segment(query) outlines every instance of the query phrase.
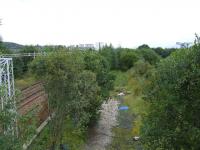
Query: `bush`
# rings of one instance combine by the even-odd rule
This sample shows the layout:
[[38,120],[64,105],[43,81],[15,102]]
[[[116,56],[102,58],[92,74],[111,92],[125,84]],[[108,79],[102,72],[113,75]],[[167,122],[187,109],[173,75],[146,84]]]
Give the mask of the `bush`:
[[119,68],[124,71],[126,71],[132,67],[133,67],[135,62],[137,62],[138,58],[139,59],[137,54],[136,51],[127,49],[122,49],[119,53]]
[[118,69],[119,65],[119,60],[118,56],[117,49],[114,49],[111,44],[110,46],[106,46],[99,50],[99,52],[102,56],[106,58],[106,60],[109,62],[111,69],[115,70],[113,69]]
[[102,56],[97,52],[93,51],[86,51],[84,55],[84,59],[85,69],[94,72],[96,74],[96,78],[98,83],[98,85],[101,89],[101,95],[103,98],[107,98],[109,95],[109,91],[113,89],[114,85],[115,76],[114,75],[110,73],[110,65],[106,58]]
[[152,49],[159,55],[163,58],[164,58],[168,57],[171,53],[177,50],[176,48],[168,48],[164,49],[159,47],[157,48]]
[[196,44],[193,48],[180,50],[175,52],[170,56],[164,60],[159,64],[154,78],[151,79],[151,83],[148,89],[147,99],[150,103],[150,110],[149,115],[145,118],[144,123],[142,130],[142,138],[146,149],[168,149],[173,150],[177,149],[186,150],[193,149],[195,150],[200,149],[200,120],[199,116],[200,112],[200,59],[200,45]]
[[157,54],[151,49],[141,49],[137,50],[137,51],[140,57],[150,64],[153,65],[154,65],[159,62],[160,58],[161,57]]
[[150,63],[143,61],[145,60],[141,60],[137,61],[132,69],[133,71],[132,72],[132,76],[144,77],[148,77],[149,76],[151,71],[153,68],[153,66],[149,64]]
[[98,53],[91,51],[86,51],[82,52],[78,51],[72,51],[68,53],[66,52],[55,52],[48,55],[44,57],[38,57],[31,63],[30,67],[32,72],[39,78],[44,81],[46,91],[48,95],[49,106],[51,111],[53,111],[56,115],[52,120],[50,124],[50,128],[51,132],[50,138],[52,139],[52,146],[59,142],[61,142],[65,128],[65,120],[69,117],[74,122],[74,126],[78,128],[82,132],[86,131],[89,124],[97,120],[100,107],[104,99],[108,96],[109,92],[113,85],[113,80],[112,76],[109,72],[109,67],[107,62],[104,57],[100,56]]

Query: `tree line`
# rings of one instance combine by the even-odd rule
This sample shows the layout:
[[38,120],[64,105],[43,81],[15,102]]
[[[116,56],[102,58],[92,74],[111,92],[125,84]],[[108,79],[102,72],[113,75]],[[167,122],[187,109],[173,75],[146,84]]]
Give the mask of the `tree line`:
[[[44,51],[48,53],[46,56],[40,56],[35,59],[31,58],[14,58],[15,66],[14,70],[16,78],[23,78],[23,75],[30,71],[38,80],[44,81],[45,89],[48,95],[49,103],[49,110],[50,114],[54,112],[55,114],[51,121],[50,128],[50,134],[51,148],[55,149],[56,145],[63,142],[63,133],[65,129],[65,119],[70,118],[74,123],[74,127],[80,130],[80,132],[86,132],[89,126],[98,120],[99,112],[102,103],[109,97],[109,93],[113,88],[113,83],[115,79],[115,75],[110,71],[115,70],[120,70],[125,72],[131,69],[135,69],[133,75],[145,78],[148,82],[148,86],[143,88],[144,98],[149,104],[150,108],[147,115],[143,119],[143,123],[141,129],[141,139],[144,149],[181,149],[185,150],[190,149],[199,149],[200,124],[198,115],[199,113],[199,74],[200,76],[199,59],[200,41],[197,35],[194,45],[191,48],[177,49],[150,48],[147,44],[142,45],[135,49],[123,48],[115,48],[111,45],[107,45],[98,51],[91,49],[85,50],[73,49],[69,49],[65,47],[46,47]],[[27,46],[20,52],[38,52],[41,50],[34,46]],[[10,51],[1,51],[1,53],[6,53]]]
[[150,83],[145,92],[145,99],[149,102],[150,106],[149,114],[144,118],[143,125],[141,129],[143,145],[144,145],[145,149],[156,149],[179,150],[195,150],[200,149],[200,120],[199,116],[200,110],[200,87],[199,89],[200,81],[200,39],[197,35],[193,46],[189,48],[180,49],[173,53],[172,55],[158,63],[155,71],[153,75],[149,78]]

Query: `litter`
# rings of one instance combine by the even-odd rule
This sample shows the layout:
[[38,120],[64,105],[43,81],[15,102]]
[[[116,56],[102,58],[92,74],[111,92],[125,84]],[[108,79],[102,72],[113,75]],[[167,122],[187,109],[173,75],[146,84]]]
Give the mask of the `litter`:
[[128,110],[128,106],[121,106],[120,105],[119,110]]
[[119,96],[123,96],[126,95],[122,92],[121,92],[117,95]]

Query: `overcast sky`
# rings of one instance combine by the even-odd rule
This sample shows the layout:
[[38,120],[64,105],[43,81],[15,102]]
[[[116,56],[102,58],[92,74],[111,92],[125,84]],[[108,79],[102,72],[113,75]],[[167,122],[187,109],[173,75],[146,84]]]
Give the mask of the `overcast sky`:
[[174,46],[177,41],[182,42],[190,42],[194,40],[194,33],[200,33],[200,13],[199,9],[200,5],[200,0],[0,0],[0,17],[2,20],[2,24],[0,27],[0,34],[3,38],[4,41],[16,42],[22,44],[38,44],[42,45],[49,44],[61,44],[66,45],[84,43],[88,43],[103,42],[112,43],[116,46],[120,45],[124,47],[136,47],[144,43],[148,44],[153,47],[161,46],[164,47],[169,47]]

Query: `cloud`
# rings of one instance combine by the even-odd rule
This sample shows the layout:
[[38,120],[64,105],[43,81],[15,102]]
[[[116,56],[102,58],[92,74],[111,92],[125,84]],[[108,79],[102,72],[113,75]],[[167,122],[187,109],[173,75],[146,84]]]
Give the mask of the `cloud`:
[[111,42],[115,45],[119,44],[126,47],[135,47],[141,44],[146,43],[152,46],[173,46],[178,41],[193,41],[195,32],[200,33],[200,22],[198,18],[198,7],[200,3],[196,0],[114,0],[37,0],[0,0],[0,18],[2,18],[3,25],[0,28],[0,33],[3,37],[4,41],[11,41],[26,44],[70,44],[102,42]]

